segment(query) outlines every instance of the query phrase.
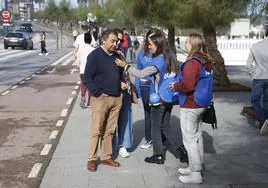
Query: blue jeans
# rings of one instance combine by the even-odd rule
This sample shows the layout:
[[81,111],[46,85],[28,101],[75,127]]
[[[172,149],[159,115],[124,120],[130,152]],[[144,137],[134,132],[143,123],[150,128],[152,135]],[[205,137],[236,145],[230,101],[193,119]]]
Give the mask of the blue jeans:
[[128,48],[122,48],[122,51],[126,59],[127,59],[127,56]]
[[[253,106],[253,107],[258,115],[258,116],[260,123],[260,129],[266,119],[268,119],[268,79],[254,79],[253,82],[252,89],[251,102]],[[261,102],[261,97],[263,97],[263,99]]]
[[120,149],[120,147],[131,148],[133,144],[133,137],[132,118],[131,95],[126,91],[124,91],[123,94],[123,101],[119,116],[118,121],[118,129],[117,127],[118,135],[118,141],[117,143],[116,134],[113,138],[113,148],[115,149],[117,145]]
[[144,111],[145,127],[145,140],[146,142],[151,141],[152,137],[151,139],[151,108],[149,104],[150,91],[150,87],[146,86],[140,86],[140,91],[143,105]]

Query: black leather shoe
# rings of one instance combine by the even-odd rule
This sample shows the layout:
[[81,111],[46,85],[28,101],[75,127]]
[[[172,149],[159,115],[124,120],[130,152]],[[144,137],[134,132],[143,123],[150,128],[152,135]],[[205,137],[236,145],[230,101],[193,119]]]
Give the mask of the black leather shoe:
[[146,157],[145,160],[145,162],[149,163],[164,164],[164,160],[165,160],[163,156],[164,155],[154,155],[150,157]]

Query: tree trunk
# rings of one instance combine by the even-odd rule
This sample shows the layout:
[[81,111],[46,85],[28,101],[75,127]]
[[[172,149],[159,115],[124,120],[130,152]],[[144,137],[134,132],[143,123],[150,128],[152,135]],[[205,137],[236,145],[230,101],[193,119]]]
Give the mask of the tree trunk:
[[216,31],[214,27],[203,27],[203,34],[205,41],[208,54],[209,54],[213,61],[213,69],[215,76],[216,83],[215,84],[223,86],[228,86],[230,85],[230,81],[227,75],[227,73],[225,67],[224,60],[222,56],[217,47]]
[[176,53],[175,40],[175,27],[174,26],[170,26],[169,28],[168,26],[168,39],[171,49],[172,52]]

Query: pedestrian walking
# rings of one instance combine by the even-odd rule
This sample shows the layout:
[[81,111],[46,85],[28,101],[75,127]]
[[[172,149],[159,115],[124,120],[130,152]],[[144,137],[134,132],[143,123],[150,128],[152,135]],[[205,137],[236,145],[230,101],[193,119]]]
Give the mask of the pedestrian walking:
[[[80,62],[85,60],[82,59],[84,59],[87,53],[91,52],[93,50],[91,50],[88,52],[85,50],[96,47],[94,46],[95,41],[91,35],[91,41],[89,45],[85,43],[85,33],[89,33],[88,36],[90,33],[89,27],[87,23],[88,22],[83,22],[81,26],[81,28],[83,32],[82,34],[78,35],[73,45],[72,56],[72,60],[73,62],[76,61],[80,71],[80,92],[81,90],[80,107],[83,108],[88,108],[86,107],[90,105],[90,93],[88,90],[88,100],[86,101],[85,95],[87,90],[85,86],[84,77],[83,79],[84,70],[84,66],[85,66],[84,62]],[[86,46],[86,49],[82,48]]]
[[[209,83],[204,83],[203,88],[199,87],[200,80],[208,74],[212,74],[212,65],[210,60],[206,54],[204,41],[203,37],[199,34],[190,34],[186,40],[185,46],[185,50],[188,54],[188,57],[181,67],[180,80],[177,82],[170,84],[170,88],[175,91],[179,91],[180,117],[180,121],[181,129],[182,133],[183,143],[187,152],[189,160],[189,166],[185,168],[179,168],[179,173],[183,174],[183,176],[179,176],[179,180],[184,183],[202,183],[203,181],[201,174],[202,169],[203,171],[204,157],[204,151],[202,134],[201,130],[202,118],[205,108],[210,104],[203,105],[203,101],[199,99],[201,98],[206,100],[208,96],[212,96],[212,86],[205,94],[204,91],[205,85],[209,85]],[[209,103],[212,100],[208,99]]]
[[90,32],[86,32],[88,33],[84,33],[84,43],[80,44],[79,49],[77,53],[78,64],[80,73],[80,86],[81,98],[80,107],[83,108],[88,108],[86,107],[90,106],[90,100],[91,94],[89,90],[88,92],[88,98],[86,102],[86,97],[85,99],[87,89],[85,84],[84,77],[84,72],[87,60],[87,56],[95,49],[92,45],[90,45],[92,41],[92,37]]
[[[152,146],[151,129],[151,107],[149,103],[150,92],[153,88],[151,87],[153,87],[152,83],[154,79],[154,75],[149,75],[145,77],[140,79],[136,77],[135,85],[136,83],[136,88],[138,89],[138,93],[141,97],[143,105],[144,112],[145,130],[145,143],[141,145],[141,148],[144,149],[150,148]],[[137,56],[136,65],[138,70],[142,70],[146,68],[147,67],[152,65],[152,53],[149,47],[149,43],[148,38],[152,33],[159,34],[163,33],[162,32],[161,30],[154,28],[150,28],[146,34],[143,48],[139,51]]]
[[[175,58],[172,54],[167,40],[163,34],[156,34],[152,33],[148,38],[149,48],[151,49],[153,56],[152,65],[148,66],[142,70],[139,70],[130,65],[128,65],[126,61],[123,61],[119,59],[116,60],[116,64],[121,67],[128,71],[128,74],[141,78],[151,75],[155,76],[152,82],[154,90],[151,91],[151,95],[157,95],[157,94],[161,87],[161,83],[166,79],[177,76],[178,70]],[[145,158],[145,162],[150,163],[163,164],[165,160],[165,147],[163,143],[163,139],[174,151],[178,150],[177,149],[176,145],[171,135],[170,118],[171,112],[173,107],[172,103],[165,102],[164,100],[159,100],[157,105],[150,103],[152,104],[151,109],[152,125],[151,129],[153,148],[153,156]],[[162,138],[164,135],[165,139]]]
[[41,49],[41,53],[40,51],[39,55],[49,55],[49,54],[46,49],[46,40],[45,42],[46,38],[46,35],[44,31],[43,30],[40,34],[40,39]]
[[88,158],[87,169],[92,172],[97,171],[97,166],[96,162],[99,142],[101,147],[102,152],[100,152],[100,164],[107,165],[114,167],[118,167],[121,165],[112,159],[112,141],[117,125],[119,113],[122,105],[121,85],[123,69],[116,66],[115,59],[120,58],[117,52],[116,54],[117,33],[111,29],[106,29],[101,36],[101,45],[88,55],[84,76],[86,85],[92,94],[90,101],[91,109],[92,123],[90,126],[90,134],[88,150]]
[[262,136],[268,134],[268,56],[267,52],[268,46],[268,30],[267,28],[266,34],[266,38],[259,42],[253,45],[251,49],[250,50],[246,66],[248,74],[249,74],[253,81],[252,80],[252,85],[251,102],[253,107],[257,114],[259,122],[260,135]]

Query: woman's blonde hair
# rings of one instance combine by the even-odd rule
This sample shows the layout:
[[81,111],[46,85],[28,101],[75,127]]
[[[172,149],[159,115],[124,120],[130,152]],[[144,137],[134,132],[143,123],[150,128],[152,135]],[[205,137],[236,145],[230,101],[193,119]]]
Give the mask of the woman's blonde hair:
[[188,36],[188,41],[190,44],[191,48],[189,52],[189,56],[193,56],[196,52],[206,53],[206,50],[204,38],[203,39],[202,35],[195,33],[193,33]]

